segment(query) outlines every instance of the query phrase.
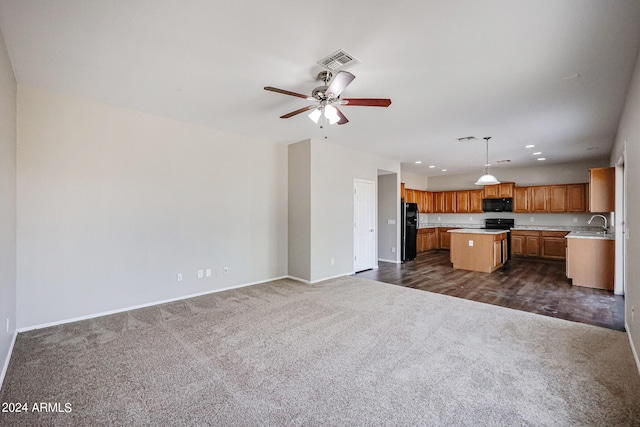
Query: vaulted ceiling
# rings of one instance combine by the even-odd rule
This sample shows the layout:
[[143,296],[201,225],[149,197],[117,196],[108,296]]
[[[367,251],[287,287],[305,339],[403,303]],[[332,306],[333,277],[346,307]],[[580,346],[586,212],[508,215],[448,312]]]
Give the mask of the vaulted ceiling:
[[[630,79],[640,48],[640,2],[636,0],[399,0],[394,2],[373,0],[273,1],[203,0],[0,0],[0,24],[18,82],[272,141],[293,142],[308,138],[321,139],[403,161],[403,170],[426,175],[454,174],[483,169],[485,149],[483,137],[490,136],[490,161],[495,168],[538,165],[541,155],[547,163],[586,161],[609,156]],[[262,90],[268,85],[308,95],[320,83],[315,79],[322,68],[315,62],[342,47],[361,62],[347,70],[357,77],[343,93],[344,97],[389,97],[393,103],[387,108],[346,106],[341,109],[351,122],[321,128],[303,114],[285,120],[278,117],[309,104],[306,100]],[[473,135],[478,139],[461,143],[456,139]]]

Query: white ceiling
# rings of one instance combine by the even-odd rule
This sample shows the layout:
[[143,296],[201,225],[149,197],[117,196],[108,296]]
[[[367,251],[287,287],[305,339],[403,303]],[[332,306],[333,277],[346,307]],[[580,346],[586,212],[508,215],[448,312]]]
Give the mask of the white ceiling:
[[[640,0],[395,0],[325,0],[317,2],[284,0],[102,0],[0,0],[0,24],[18,82],[99,100],[111,104],[273,141],[292,142],[314,137],[403,161],[403,170],[428,175],[454,174],[483,169],[485,151],[483,137],[491,135],[490,160],[494,168],[506,167],[497,160],[510,159],[508,167],[538,164],[527,144],[535,144],[549,163],[584,161],[609,156],[630,78],[640,47]],[[308,101],[262,90],[267,85],[307,94],[317,85],[318,60],[342,47],[362,62],[348,70],[357,76],[342,97],[389,97],[393,102],[390,108],[342,107],[351,123],[322,130],[303,114],[283,120],[279,116],[307,105]],[[456,138],[474,135],[479,140],[463,143]]]

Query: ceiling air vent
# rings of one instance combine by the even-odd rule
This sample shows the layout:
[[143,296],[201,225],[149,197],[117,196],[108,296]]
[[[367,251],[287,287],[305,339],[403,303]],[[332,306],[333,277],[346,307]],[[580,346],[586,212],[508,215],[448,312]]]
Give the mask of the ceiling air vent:
[[335,52],[320,60],[317,63],[323,67],[331,71],[339,71],[360,63],[360,61],[346,51],[340,49]]

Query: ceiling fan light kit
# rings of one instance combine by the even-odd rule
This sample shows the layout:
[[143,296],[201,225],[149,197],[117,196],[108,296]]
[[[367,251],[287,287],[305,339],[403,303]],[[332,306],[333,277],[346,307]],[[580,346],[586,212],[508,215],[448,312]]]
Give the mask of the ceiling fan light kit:
[[305,95],[269,86],[263,88],[266,90],[305,99],[309,101],[315,101],[316,103],[284,115],[279,118],[289,118],[307,111],[312,110],[307,116],[317,124],[323,116],[331,124],[336,124],[340,125],[348,123],[349,120],[344,115],[337,106],[363,106],[388,107],[391,103],[391,99],[369,98],[347,98],[341,99],[340,96],[344,90],[356,77],[352,74],[345,71],[341,71],[334,75],[331,71],[323,71],[318,74],[318,79],[324,83],[322,86],[314,88],[310,96]]
[[490,166],[488,156],[488,145],[490,137],[484,137],[486,144],[486,159],[484,173],[475,183],[475,185],[491,185],[500,184],[500,181],[497,180],[495,176],[491,175],[488,170]]

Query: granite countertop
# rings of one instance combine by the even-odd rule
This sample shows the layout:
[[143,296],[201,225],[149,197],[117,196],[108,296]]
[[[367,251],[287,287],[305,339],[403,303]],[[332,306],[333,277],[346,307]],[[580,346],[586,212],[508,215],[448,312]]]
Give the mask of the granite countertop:
[[422,228],[464,228],[471,229],[469,228],[478,229],[483,229],[485,225],[481,224],[476,224],[446,223],[420,223],[418,227],[419,229]]
[[615,240],[615,234],[608,232],[604,233],[603,231],[598,232],[592,231],[574,231],[570,233],[564,238],[576,238],[587,239],[610,240]]
[[464,228],[462,229],[456,229],[448,230],[449,233],[458,233],[477,234],[481,234],[496,235],[500,234],[507,233],[510,231],[508,230],[504,230],[484,229],[468,228]]
[[[531,225],[516,225],[510,230],[516,230],[549,231],[581,232],[596,232],[602,230],[602,227],[584,226],[567,226],[545,225],[539,225],[535,226]],[[428,228],[448,228],[471,229],[484,229],[484,224],[454,223],[420,223],[417,229]],[[607,233],[612,235],[614,233]]]

